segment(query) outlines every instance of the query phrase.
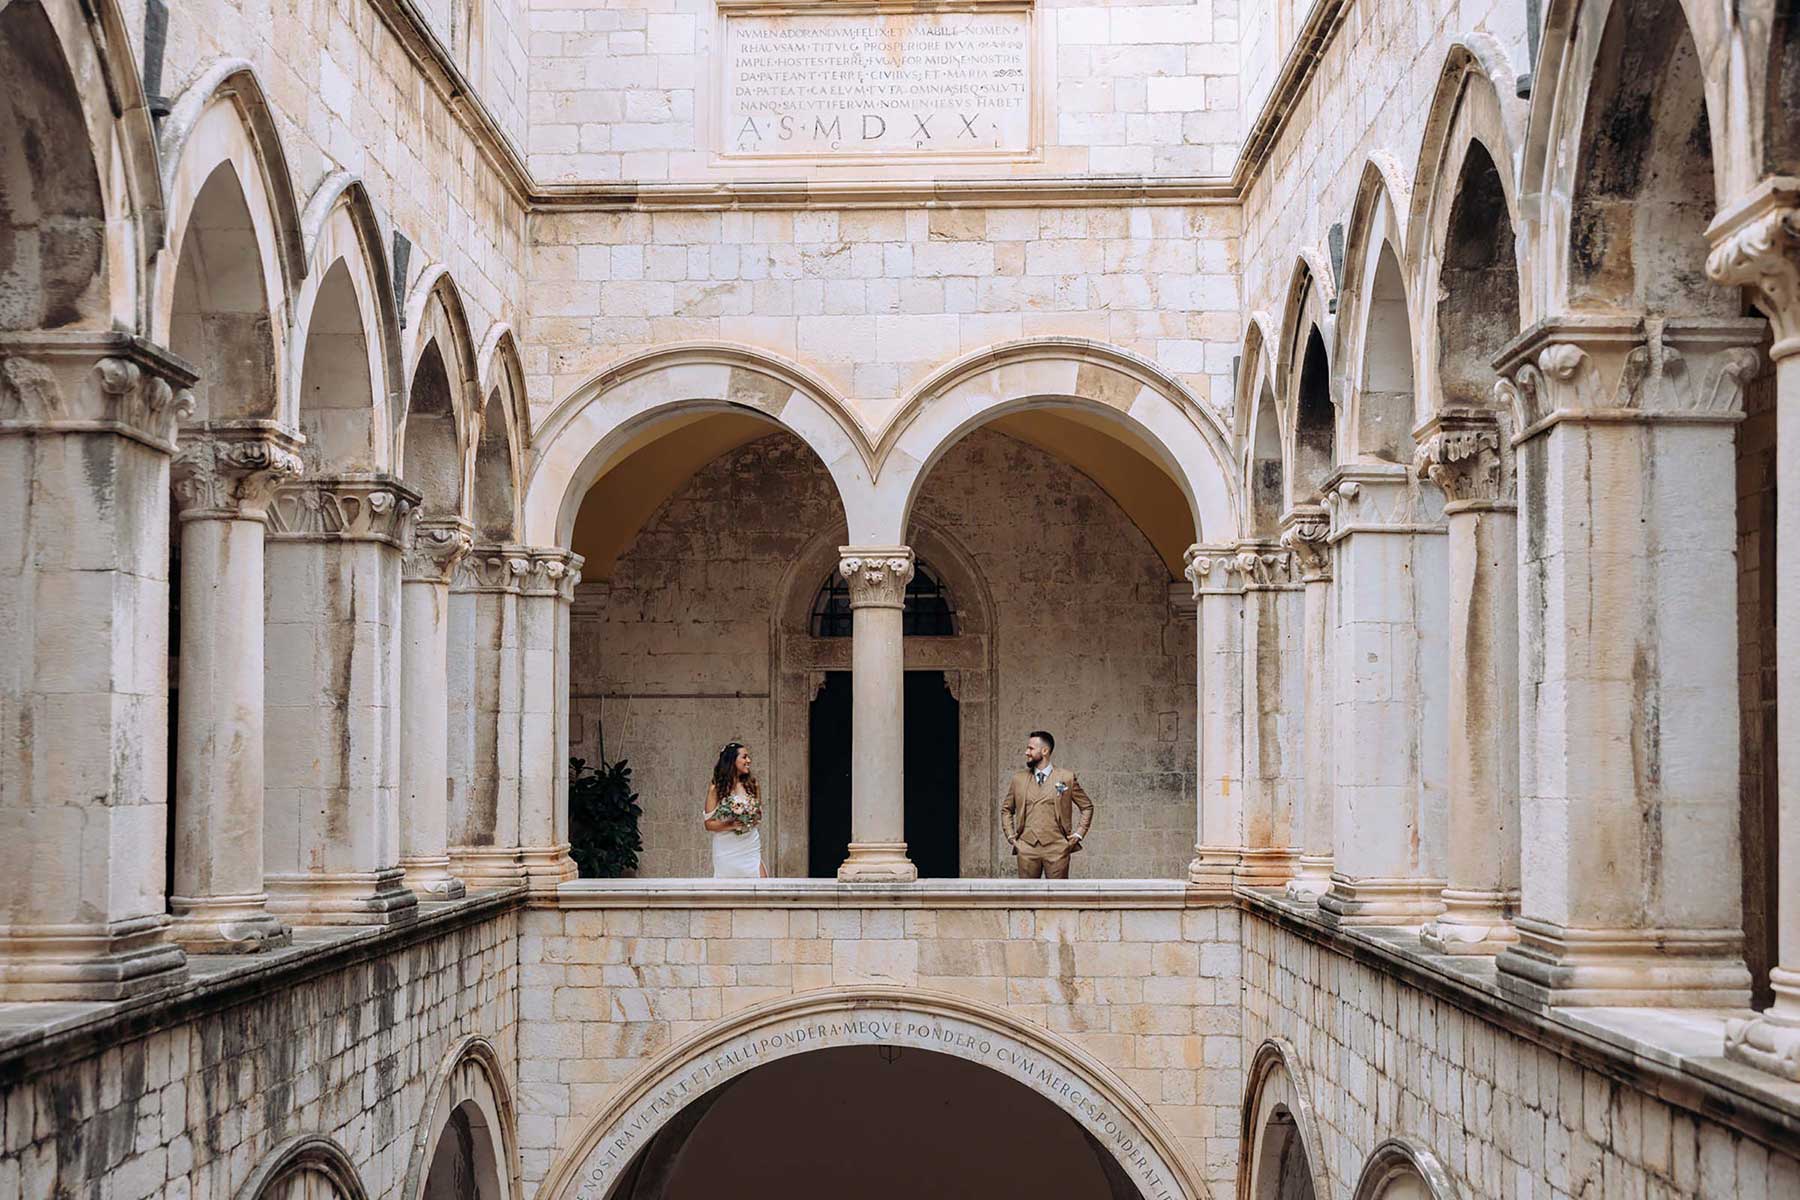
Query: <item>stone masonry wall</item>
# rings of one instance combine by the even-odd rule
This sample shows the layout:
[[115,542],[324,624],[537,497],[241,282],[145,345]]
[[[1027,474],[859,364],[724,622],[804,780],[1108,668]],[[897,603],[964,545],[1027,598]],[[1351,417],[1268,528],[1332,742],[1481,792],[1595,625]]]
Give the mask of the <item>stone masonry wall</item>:
[[0,1084],[0,1197],[103,1196],[115,1200],[229,1200],[271,1149],[298,1133],[323,1133],[350,1153],[372,1200],[398,1200],[430,1083],[457,1042],[471,1033],[488,1037],[506,1063],[516,1057],[518,914],[516,910],[478,920],[372,959],[325,971],[240,1003],[204,1004],[198,1016],[71,1061],[36,1065]]
[[526,912],[523,917],[520,972],[521,1142],[527,1188],[543,1178],[557,1151],[571,1145],[631,1075],[659,1054],[735,1012],[802,991],[862,983],[912,986],[959,994],[997,1006],[1066,1038],[1104,1063],[1156,1112],[1215,1195],[1226,1196],[1235,1164],[1240,1086],[1238,914],[1231,908],[1135,911],[1068,909],[901,909],[834,907],[784,909],[738,908]]
[[[1025,731],[1044,726],[1059,736],[1057,763],[1075,769],[1098,806],[1092,837],[1074,867],[1084,877],[1178,877],[1192,852],[1194,747],[1193,624],[1177,620],[1170,604],[1168,569],[1114,502],[1091,481],[1034,447],[992,431],[976,431],[950,451],[924,482],[916,511],[933,527],[962,544],[984,576],[993,601],[998,740],[991,758],[1003,773],[961,799],[997,829],[1001,784],[1016,769]],[[783,729],[783,744],[772,748],[771,623],[782,579],[804,546],[843,518],[824,468],[790,435],[778,433],[726,454],[701,470],[652,517],[620,560],[597,618],[577,612],[572,623],[572,754],[597,760],[602,722],[608,759],[629,758],[644,809],[642,877],[710,875],[710,849],[699,811],[717,748],[735,737],[751,745],[766,797],[794,784],[780,773],[805,773],[804,730]],[[964,876],[989,875],[994,863],[963,862]],[[807,604],[823,578],[801,580]],[[951,596],[960,607],[977,598]]]
[[1284,930],[1265,918],[1249,912],[1243,916],[1243,1052],[1246,1063],[1265,1038],[1279,1036],[1294,1044],[1306,1078],[1299,1081],[1315,1111],[1334,1194],[1348,1196],[1369,1154],[1385,1137],[1408,1136],[1435,1152],[1464,1195],[1503,1200],[1579,1197],[1728,1197],[1763,1200],[1800,1195],[1800,1162],[1590,1069],[1347,957]]

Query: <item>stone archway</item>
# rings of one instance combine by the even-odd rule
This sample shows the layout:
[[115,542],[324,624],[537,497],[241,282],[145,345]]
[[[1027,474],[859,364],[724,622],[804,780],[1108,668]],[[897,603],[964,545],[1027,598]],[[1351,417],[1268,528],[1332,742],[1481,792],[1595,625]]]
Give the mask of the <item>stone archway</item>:
[[302,1134],[287,1140],[268,1154],[236,1193],[237,1200],[366,1200],[367,1193],[354,1162],[346,1151],[333,1139],[319,1134]]
[[1459,1193],[1452,1179],[1434,1154],[1403,1139],[1389,1139],[1378,1146],[1367,1161],[1352,1196],[1352,1200],[1458,1200]]
[[445,1060],[433,1083],[413,1140],[405,1183],[400,1195],[405,1200],[517,1200],[521,1192],[515,1108],[499,1054],[487,1038],[472,1036],[465,1038]]
[[1319,1128],[1295,1048],[1283,1038],[1269,1038],[1260,1045],[1247,1072],[1240,1133],[1238,1200],[1327,1200],[1332,1195]]
[[604,1200],[636,1157],[660,1131],[706,1097],[764,1065],[831,1048],[888,1046],[943,1054],[993,1070],[1048,1100],[1084,1130],[1146,1200],[1200,1199],[1210,1195],[1177,1150],[1175,1139],[1110,1071],[1058,1037],[999,1010],[964,998],[912,988],[829,988],[744,1011],[662,1055],[626,1083],[562,1153],[537,1194],[545,1200]]

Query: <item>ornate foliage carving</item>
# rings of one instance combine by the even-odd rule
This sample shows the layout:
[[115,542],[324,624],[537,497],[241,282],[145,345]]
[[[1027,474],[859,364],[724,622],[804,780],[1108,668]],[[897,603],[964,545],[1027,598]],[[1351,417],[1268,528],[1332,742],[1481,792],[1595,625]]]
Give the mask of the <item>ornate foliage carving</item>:
[[120,333],[73,334],[30,332],[0,334],[0,422],[15,428],[55,431],[116,431],[172,452],[177,422],[194,411],[191,369],[155,346]]
[[378,476],[359,477],[321,477],[278,485],[268,515],[271,536],[295,539],[381,541],[404,548],[410,514],[419,506],[419,495],[394,478]]
[[275,429],[207,431],[189,438],[172,463],[172,487],[183,519],[213,518],[218,519],[259,518],[265,512],[278,485],[299,477],[302,470],[297,437]]
[[1472,410],[1443,412],[1435,420],[1435,428],[1415,452],[1415,469],[1440,487],[1451,502],[1510,500],[1512,488],[1506,442],[1501,426],[1491,415]]
[[1293,555],[1285,550],[1276,550],[1263,546],[1242,548],[1237,555],[1237,568],[1246,587],[1265,588],[1288,586],[1298,582]]
[[523,547],[506,545],[487,544],[473,547],[470,553],[455,563],[452,579],[453,590],[471,592],[519,591],[531,566],[529,551]]
[[527,567],[521,578],[521,589],[524,595],[555,596],[572,603],[575,589],[581,578],[582,557],[566,550],[533,548],[527,552]]
[[913,575],[913,556],[910,549],[902,547],[862,551],[847,547],[841,554],[839,569],[850,587],[851,607],[878,607],[899,608],[903,606],[905,590]]
[[1775,328],[1778,355],[1800,351],[1800,252],[1800,196],[1773,191],[1754,198],[1749,206],[1725,222],[1705,265],[1709,276],[1720,283],[1754,287],[1759,294],[1762,306]]
[[1328,539],[1330,528],[1330,514],[1320,505],[1296,506],[1286,518],[1280,537],[1281,544],[1293,557],[1301,578],[1306,582],[1326,581],[1332,579],[1332,554]]
[[1242,590],[1244,569],[1236,549],[1195,545],[1189,548],[1185,556],[1184,574],[1193,586],[1193,595],[1197,598],[1204,592]]
[[402,560],[402,580],[448,584],[457,563],[472,549],[472,527],[459,520],[419,520],[415,511],[411,535]]
[[1705,318],[1629,321],[1569,318],[1534,329],[1529,343],[1512,352],[1511,378],[1502,378],[1495,386],[1496,400],[1510,410],[1519,429],[1528,430],[1556,414],[1629,413],[1686,418],[1734,419],[1741,412],[1744,385],[1761,371],[1762,356],[1756,348],[1764,336],[1764,324],[1757,319]]

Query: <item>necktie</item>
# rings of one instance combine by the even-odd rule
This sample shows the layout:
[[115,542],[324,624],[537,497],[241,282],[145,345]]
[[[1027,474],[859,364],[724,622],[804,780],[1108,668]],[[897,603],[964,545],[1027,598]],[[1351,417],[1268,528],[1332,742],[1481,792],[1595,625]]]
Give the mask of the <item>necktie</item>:
[[1047,772],[1043,770],[1036,770],[1034,774],[1036,782],[1040,785],[1044,782],[1047,775]]

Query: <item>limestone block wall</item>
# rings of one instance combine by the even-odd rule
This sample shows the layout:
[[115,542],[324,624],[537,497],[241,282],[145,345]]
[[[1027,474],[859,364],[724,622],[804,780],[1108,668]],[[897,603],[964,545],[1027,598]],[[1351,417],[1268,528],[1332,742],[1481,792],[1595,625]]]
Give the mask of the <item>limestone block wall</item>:
[[[0,1196],[107,1196],[122,1200],[228,1200],[276,1145],[300,1133],[324,1133],[350,1154],[372,1200],[399,1198],[431,1083],[462,1038],[481,1034],[508,1064],[516,1055],[518,912],[502,907],[417,937],[381,936],[383,952],[349,953],[312,975],[279,977],[279,987],[247,980],[238,991],[203,997],[198,977],[188,1003],[157,1005],[162,1021],[145,1033],[127,1023],[97,1047],[41,1059],[15,1045],[0,1073]],[[265,957],[292,958],[309,951],[295,949]]]
[[1240,1080],[1238,914],[1230,908],[1134,910],[1057,908],[927,909],[836,907],[666,908],[526,912],[520,945],[520,1139],[527,1189],[543,1178],[559,1148],[571,1146],[633,1073],[694,1034],[754,1005],[811,989],[874,983],[934,989],[996,1005],[1073,1043],[1112,1070],[1170,1129],[1195,1170],[1220,1195],[1227,1195],[1236,1157]]
[[[1016,768],[1026,732],[1049,727],[1059,739],[1056,763],[1075,769],[1098,806],[1093,832],[1075,870],[1084,877],[1178,877],[1193,852],[1194,743],[1193,624],[1170,606],[1168,568],[1116,504],[1091,481],[1040,449],[984,429],[955,446],[924,481],[916,512],[934,531],[963,548],[990,595],[996,720],[960,751],[965,764],[984,749],[996,775],[972,781],[964,771],[964,823],[983,831],[980,859],[962,855],[965,877],[1008,872],[1012,863],[995,836],[1002,783]],[[777,433],[726,454],[702,469],[652,517],[620,559],[601,604],[572,616],[572,754],[597,760],[603,724],[606,758],[628,757],[644,810],[642,877],[710,875],[710,843],[698,816],[718,747],[734,737],[751,745],[766,797],[803,795],[808,761],[806,720],[778,722],[772,684],[781,652],[770,623],[784,605],[804,610],[836,562],[834,528],[843,515],[823,466],[790,435]],[[826,557],[793,576],[794,597],[780,594],[797,558],[823,535]],[[805,808],[797,805],[794,829],[771,827],[764,840],[804,837]],[[983,595],[951,594],[960,609],[987,603]]]
[[[1243,1053],[1246,1059],[1270,1036],[1292,1043],[1304,1077],[1296,1082],[1312,1108],[1333,1195],[1349,1195],[1373,1149],[1386,1138],[1405,1137],[1434,1153],[1465,1196],[1504,1198],[1587,1196],[1716,1197],[1783,1197],[1800,1195],[1800,1161],[1668,1103],[1643,1086],[1633,1086],[1465,1011],[1439,996],[1284,929],[1264,916],[1247,911],[1241,918],[1243,962]],[[1615,1072],[1626,1060],[1611,1058]]]
[[878,429],[931,373],[976,349],[1023,338],[1069,336],[1100,340],[1149,358],[1204,400],[1228,410],[1231,400],[1231,363],[1240,335],[1236,206],[1164,206],[585,213],[540,212],[532,217],[529,332],[524,341],[525,368],[535,418],[607,365],[661,345],[688,340],[725,340],[774,353],[815,372],[847,400],[870,429]]

